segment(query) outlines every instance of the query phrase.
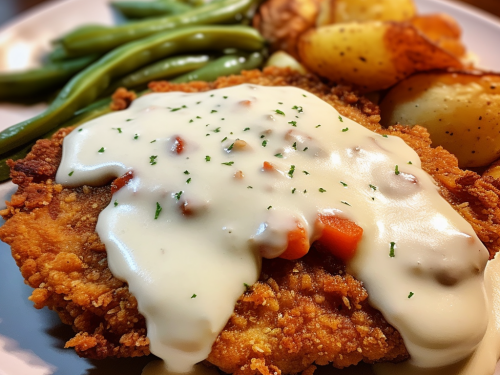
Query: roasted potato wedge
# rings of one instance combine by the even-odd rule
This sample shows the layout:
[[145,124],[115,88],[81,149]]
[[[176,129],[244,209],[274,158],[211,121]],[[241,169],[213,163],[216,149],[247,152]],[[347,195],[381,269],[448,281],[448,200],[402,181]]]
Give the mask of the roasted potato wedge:
[[309,30],[300,37],[298,43],[298,49],[300,60],[307,69],[335,82],[353,84],[359,87],[361,91],[368,92],[388,88],[408,76],[416,72],[434,69],[453,68],[461,68],[462,64],[456,57],[434,44],[409,23],[379,22],[373,21],[362,23],[351,23],[331,25]]
[[253,26],[260,31],[260,32],[269,43],[271,51],[283,50],[292,56],[298,58],[297,47],[297,41],[300,35],[309,29],[315,26],[317,17],[320,7],[321,0],[267,0],[259,9],[258,13],[253,17]]
[[428,15],[422,15],[416,16],[409,21],[429,39],[458,58],[462,58],[465,54],[466,50],[461,41],[461,29],[457,22],[451,17],[445,14],[432,14]]
[[416,8],[412,0],[324,0],[321,5],[321,9],[318,16],[317,26],[321,26],[339,23],[359,22],[370,21],[405,21],[411,19],[416,13]]
[[384,126],[396,124],[413,125],[422,125],[428,129],[434,146],[440,145],[458,157],[460,167],[478,167],[488,165],[500,157],[500,75],[491,73],[453,72],[433,72],[417,74],[401,82],[389,91],[380,104],[382,120]]

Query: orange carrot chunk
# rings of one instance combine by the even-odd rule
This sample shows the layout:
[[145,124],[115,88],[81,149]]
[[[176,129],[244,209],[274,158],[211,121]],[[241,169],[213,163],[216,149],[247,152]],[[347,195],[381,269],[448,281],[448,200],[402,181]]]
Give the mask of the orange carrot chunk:
[[334,255],[345,261],[352,259],[355,254],[358,244],[362,237],[363,229],[353,222],[347,219],[336,217],[338,216],[319,215],[318,220],[323,227],[321,237],[317,240],[320,244]]
[[275,167],[270,163],[266,161],[264,161],[263,164],[263,170],[266,171],[275,171]]
[[288,241],[286,250],[280,255],[280,258],[291,260],[298,259],[302,257],[308,253],[310,246],[309,240],[306,232],[304,228],[297,222],[297,228],[289,232],[287,237]]
[[116,192],[128,183],[133,177],[133,173],[134,172],[130,171],[128,172],[122,176],[114,180],[111,184],[111,193],[113,194]]
[[172,147],[172,151],[178,154],[180,154],[183,152],[184,148],[184,141],[181,137],[177,136],[175,139],[175,140]]

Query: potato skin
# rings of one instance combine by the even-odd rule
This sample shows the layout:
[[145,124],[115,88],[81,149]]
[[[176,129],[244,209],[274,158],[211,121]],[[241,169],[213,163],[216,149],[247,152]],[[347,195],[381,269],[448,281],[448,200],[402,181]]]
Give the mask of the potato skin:
[[416,13],[416,9],[413,0],[324,0],[322,3],[317,25],[320,26],[338,23],[358,22],[373,21],[406,21],[412,18]]
[[464,168],[486,166],[500,157],[500,75],[492,73],[456,72],[431,72],[417,74],[401,82],[389,91],[380,104],[383,125],[387,126],[399,123],[405,125],[421,125],[428,129],[434,146],[442,146],[458,158],[460,167]]
[[300,60],[307,69],[338,83],[355,84],[362,92],[370,92],[387,88],[415,72],[434,69],[452,68],[461,68],[462,64],[456,57],[434,44],[409,23],[382,22],[372,21],[373,22],[336,24],[309,30],[299,38],[298,49]]

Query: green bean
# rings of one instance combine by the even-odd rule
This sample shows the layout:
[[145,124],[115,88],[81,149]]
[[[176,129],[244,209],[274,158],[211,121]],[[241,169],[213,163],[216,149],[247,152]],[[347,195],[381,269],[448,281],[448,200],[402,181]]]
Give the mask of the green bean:
[[116,1],[111,3],[112,6],[118,10],[125,16],[129,18],[142,18],[155,17],[165,15],[171,15],[180,14],[192,9],[191,5],[175,0],[140,1],[140,0],[134,1]]
[[104,30],[97,30],[66,37],[61,40],[68,56],[76,56],[87,55],[91,53],[103,53],[122,44],[154,34],[163,31],[186,26],[199,25],[205,25],[227,23],[234,23],[240,21],[249,10],[255,7],[260,0],[223,0],[202,6],[178,15],[168,16],[107,28]]
[[[70,120],[62,124],[49,132],[45,134],[41,137],[47,139],[51,138],[54,133],[61,128],[72,126],[77,126],[112,111],[109,106],[110,99],[109,99],[95,103],[83,109]],[[17,160],[25,157],[29,152],[35,143],[36,142],[31,142],[26,145],[21,146],[15,149],[0,155],[0,182],[9,179],[10,169],[6,163],[7,159]]]
[[92,102],[108,87],[113,78],[120,77],[152,62],[173,54],[204,50],[222,50],[229,47],[233,47],[249,51],[261,50],[264,45],[264,40],[256,30],[250,27],[242,26],[193,26],[160,33],[137,41],[126,44],[110,52],[71,79],[62,90],[58,96],[47,109],[39,115],[10,127],[0,132],[0,150],[6,152],[22,145],[44,134],[57,125],[71,117],[74,112]]
[[9,73],[0,73],[0,100],[7,100],[23,98],[43,93],[63,85],[73,76],[96,60],[98,56],[94,55],[74,59],[57,63],[50,63],[40,68],[26,71]]
[[166,79],[180,75],[202,67],[214,58],[212,56],[205,54],[199,55],[186,55],[170,57],[140,69],[122,78],[108,88],[103,95],[111,95],[118,87],[135,88],[143,86],[153,80]]
[[234,74],[238,74],[245,70],[255,69],[262,65],[264,59],[260,52],[255,52],[249,55],[241,53],[239,54],[223,56],[214,61],[209,63],[203,67],[189,73],[187,73],[172,80],[170,82],[180,83],[198,80],[207,81],[213,81],[219,77]]

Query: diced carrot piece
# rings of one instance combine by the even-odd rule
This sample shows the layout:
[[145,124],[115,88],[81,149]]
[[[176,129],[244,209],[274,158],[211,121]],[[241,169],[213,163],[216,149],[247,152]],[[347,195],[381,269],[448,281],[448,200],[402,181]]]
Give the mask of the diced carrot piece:
[[243,100],[239,102],[240,104],[245,106],[249,106],[251,105],[251,101],[249,100]]
[[127,184],[133,177],[133,173],[134,172],[130,171],[128,172],[122,176],[114,180],[111,184],[111,193],[113,194],[119,190]]
[[183,152],[184,148],[184,141],[181,137],[177,136],[172,146],[172,151],[178,154],[180,154]]
[[291,260],[298,259],[302,257],[308,253],[310,246],[309,240],[306,232],[302,225],[297,222],[297,228],[289,232],[287,237],[288,241],[286,250],[280,255],[280,258]]
[[263,170],[266,171],[275,171],[275,167],[270,163],[266,161],[264,161],[263,166]]
[[331,215],[319,215],[318,220],[323,227],[321,236],[317,241],[324,247],[334,255],[345,261],[352,259],[355,254],[358,244],[362,237],[363,229],[353,222],[347,219]]

